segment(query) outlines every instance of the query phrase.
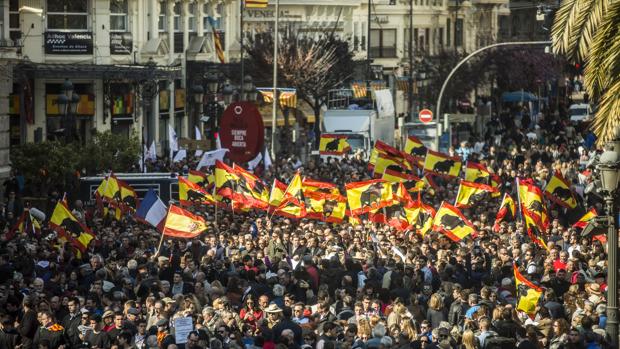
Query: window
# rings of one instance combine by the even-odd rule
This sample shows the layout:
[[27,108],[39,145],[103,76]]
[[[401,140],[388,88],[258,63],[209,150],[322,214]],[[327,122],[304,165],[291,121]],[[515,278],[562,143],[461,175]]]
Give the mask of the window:
[[455,35],[454,42],[456,47],[460,47],[463,46],[463,19],[456,19],[455,26]]
[[413,34],[414,32],[413,41],[413,45],[414,52],[420,50],[419,34],[419,30],[418,28],[414,28]]
[[19,0],[10,0],[9,5],[9,35],[11,40],[15,41],[21,38],[20,22],[19,7]]
[[181,4],[177,2],[174,6],[173,8],[174,12],[174,31],[176,32],[180,32],[181,30]]
[[425,50],[429,51],[430,39],[430,28],[426,28],[425,31],[425,43],[424,41]]
[[443,47],[444,43],[444,29],[445,28],[441,27],[438,32],[438,44],[441,46],[439,47]]
[[446,21],[446,45],[448,48],[451,44],[451,22],[449,18],[447,18]]
[[110,0],[110,30],[123,32],[127,31],[128,26],[127,19],[128,7],[127,0]]
[[370,48],[370,56],[376,58],[396,58],[396,29],[371,29]]
[[167,2],[160,2],[160,8],[158,20],[158,30],[161,32],[165,32],[167,29],[167,22],[166,18],[167,6]]
[[75,30],[80,31],[88,29],[88,1],[80,0],[47,0],[47,28],[53,30]]
[[190,3],[189,6],[189,10],[188,23],[189,31],[192,32],[196,31],[196,15],[195,17],[196,11],[196,7],[195,3]]

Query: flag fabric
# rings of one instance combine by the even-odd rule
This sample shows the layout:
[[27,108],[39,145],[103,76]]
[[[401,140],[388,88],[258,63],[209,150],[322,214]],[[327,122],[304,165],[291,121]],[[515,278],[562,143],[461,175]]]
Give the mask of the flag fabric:
[[88,247],[90,243],[94,238],[93,233],[72,214],[65,204],[59,201],[56,205],[49,222],[50,227],[59,234],[60,237],[71,244],[79,253],[84,253]]
[[30,209],[26,208],[13,227],[9,231],[6,235],[6,240],[11,240],[17,233],[26,234],[31,234],[32,236],[36,236],[40,235],[41,231],[41,222],[31,214]]
[[215,188],[217,196],[227,198],[232,200],[237,186],[238,175],[235,173],[234,169],[220,161],[218,159],[215,164]]
[[268,0],[245,0],[244,3],[246,8],[266,8],[268,5]]
[[262,153],[263,152],[259,152],[256,157],[248,162],[248,170],[252,171],[257,167],[258,167],[263,158]]
[[250,207],[261,209],[267,209],[269,205],[269,192],[264,182],[252,173],[235,164],[232,166],[239,178],[237,187],[239,192],[244,196],[243,199],[248,205]]
[[340,195],[340,191],[336,185],[332,183],[319,181],[307,178],[303,178],[302,183],[303,191],[304,195],[311,192],[314,193],[318,193],[332,195]]
[[170,152],[170,159],[172,159],[173,155],[173,153],[179,150],[178,141],[177,137],[176,132],[172,126],[173,125],[168,125],[169,146]]
[[547,245],[540,226],[539,218],[535,217],[534,213],[527,210],[522,211],[526,229],[527,234],[533,242],[544,249],[549,250]]
[[407,218],[409,225],[409,229],[413,230],[424,237],[426,233],[432,229],[434,218],[436,216],[436,212],[432,206],[426,205],[419,200],[417,200],[409,205],[408,207],[405,207],[405,211],[407,214]]
[[136,218],[151,225],[161,231],[167,214],[168,208],[160,198],[159,198],[154,189],[151,188],[146,194],[145,197],[141,200],[140,205],[138,209],[135,214]]
[[347,135],[327,134],[321,134],[320,138],[319,151],[320,155],[327,155],[340,156],[350,151],[351,148],[347,140]]
[[[405,170],[401,172],[397,171],[398,168],[395,167],[388,170],[384,171],[381,178],[389,182],[399,182],[403,183],[408,191],[415,191],[416,185],[421,179],[414,175],[409,173],[409,171]],[[402,167],[399,168],[402,169]]]
[[529,228],[535,225],[538,231],[541,232],[545,231],[549,224],[549,220],[544,202],[542,191],[534,183],[532,179],[517,179],[519,202],[523,217],[526,223],[526,228]]
[[352,214],[357,215],[369,212],[371,210],[376,210],[391,204],[393,198],[391,184],[381,179],[375,179],[366,181],[349,183],[345,185],[348,203]]
[[490,184],[490,178],[491,174],[489,170],[484,165],[470,161],[467,161],[465,169],[465,180],[471,182],[485,184]]
[[304,205],[306,209],[306,218],[321,220],[324,220],[324,213],[323,211],[326,200],[326,195],[320,192],[315,191],[313,192],[304,192]]
[[306,210],[304,202],[299,200],[292,196],[288,196],[284,198],[284,199],[274,212],[274,213],[284,217],[289,218],[298,219],[306,217]]
[[409,136],[406,141],[404,151],[407,154],[420,159],[425,157],[427,153],[427,148],[422,141],[417,138],[413,136]]
[[139,205],[138,196],[135,190],[127,183],[119,180],[118,182],[120,186],[120,204],[122,211],[131,213],[135,212]]
[[199,205],[209,204],[214,202],[212,195],[207,192],[204,188],[197,184],[192,182],[187,179],[183,177],[179,176],[178,178],[179,190],[179,201],[182,206],[186,206]]
[[216,54],[216,55],[220,63],[224,64],[225,62],[225,56],[220,32],[214,28],[213,29],[212,33],[213,35],[214,46]]
[[120,199],[120,186],[118,180],[114,174],[110,174],[107,178],[104,189],[104,193],[103,196],[105,200],[114,205],[116,205]]
[[498,191],[491,194],[492,197],[499,197],[501,194],[500,189],[499,191],[501,184],[502,186],[502,181],[501,177],[496,174],[492,173],[490,175],[490,185],[495,188],[499,190]]
[[155,141],[152,141],[152,142],[147,152],[146,153],[145,160],[149,160],[156,161],[157,159],[157,154]]
[[[202,134],[198,126],[195,126],[195,139],[198,140],[202,140]],[[199,157],[203,154],[203,150],[197,149],[196,149],[195,153],[195,157]]]
[[493,231],[498,232],[500,229],[500,223],[507,220],[514,221],[516,218],[516,205],[512,197],[507,193],[505,193],[496,216],[495,221],[493,227]]
[[582,229],[586,227],[589,222],[596,217],[597,217],[597,213],[595,208],[592,208],[581,217],[577,222],[573,224],[573,227]]
[[173,159],[173,161],[174,163],[182,161],[187,157],[187,151],[184,149],[180,149],[175,155]]
[[397,177],[406,178],[410,174],[408,165],[402,157],[396,158],[388,154],[380,153],[377,158],[374,168],[374,178],[381,178],[386,171],[390,176]]
[[208,179],[208,175],[205,173],[200,171],[194,170],[189,170],[188,173],[187,180],[201,187],[206,188],[209,182]]
[[436,214],[433,221],[433,231],[437,231],[442,233],[452,240],[457,242],[468,236],[476,231],[474,227],[471,223],[459,210],[459,209],[445,202],[443,202]]
[[561,173],[556,171],[550,180],[545,188],[544,193],[547,198],[557,204],[563,207],[572,209],[577,206],[577,202],[573,193],[571,189],[571,185],[568,181],[564,179]]
[[303,201],[303,188],[302,179],[299,173],[300,172],[297,172],[292,179],[289,184],[285,192],[285,197],[293,197],[300,201]]
[[168,211],[164,225],[163,234],[167,236],[192,239],[198,236],[207,229],[206,221],[201,217],[172,204],[168,210]]
[[272,207],[276,207],[280,206],[280,205],[284,199],[287,188],[286,184],[283,183],[276,179],[274,179],[270,193],[269,200],[269,205]]
[[450,177],[454,178],[459,176],[462,163],[459,157],[457,156],[452,157],[452,156],[428,149],[424,164],[424,171],[433,173],[434,174],[446,177]]
[[475,205],[485,200],[488,200],[490,196],[489,194],[498,190],[488,185],[482,184],[461,180],[458,192],[455,201],[455,207],[460,208],[470,208]]
[[229,150],[225,148],[221,148],[212,151],[204,152],[195,170],[200,170],[205,167],[209,167],[215,165],[217,161],[222,161]]
[[534,315],[536,312],[536,307],[540,298],[543,293],[543,289],[540,287],[535,285],[521,274],[516,264],[513,262],[513,268],[516,287],[517,295],[518,296],[517,309],[522,311],[529,315]]
[[342,223],[346,215],[347,207],[347,201],[345,197],[341,195],[332,196],[327,196],[323,205],[323,218],[326,222],[333,223]]
[[264,166],[265,170],[271,167],[272,166],[272,162],[269,151],[267,150],[265,150],[264,162]]

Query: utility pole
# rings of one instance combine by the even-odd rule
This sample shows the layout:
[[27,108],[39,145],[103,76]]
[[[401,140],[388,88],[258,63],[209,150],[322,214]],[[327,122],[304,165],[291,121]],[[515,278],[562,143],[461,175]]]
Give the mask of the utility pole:
[[372,0],[368,0],[368,4],[367,25],[367,55],[366,78],[366,86],[367,90],[366,93],[368,98],[371,98],[370,94],[371,68],[371,56],[370,52],[371,38],[371,17],[372,13],[371,10],[372,4]]
[[277,108],[279,100],[277,92],[277,87],[278,83],[277,79],[278,67],[277,63],[278,53],[278,47],[279,39],[278,41],[279,29],[279,0],[276,0],[275,5],[275,22],[273,44],[274,45],[273,52],[273,90],[272,113],[272,128],[271,145],[272,159],[276,161],[276,149],[275,144],[276,140],[277,114]]
[[409,0],[409,32],[410,30],[408,51],[409,59],[409,70],[408,93],[408,98],[409,122],[413,122],[413,81],[414,77],[413,60],[414,62],[413,55],[413,0]]

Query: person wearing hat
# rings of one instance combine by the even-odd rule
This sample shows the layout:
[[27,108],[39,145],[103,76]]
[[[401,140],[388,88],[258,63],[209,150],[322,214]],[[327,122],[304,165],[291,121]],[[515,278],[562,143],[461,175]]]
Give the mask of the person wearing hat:
[[102,330],[105,332],[108,332],[114,328],[114,311],[113,311],[109,309],[104,311],[103,315],[101,317],[103,322],[103,326]]
[[171,344],[175,344],[175,339],[174,335],[170,334],[169,329],[169,321],[167,318],[163,318],[156,323],[157,331],[157,341],[159,348],[166,349]]
[[277,304],[272,303],[263,311],[268,315],[266,316],[267,324],[268,328],[271,329],[279,322],[282,311],[282,309],[276,305]]

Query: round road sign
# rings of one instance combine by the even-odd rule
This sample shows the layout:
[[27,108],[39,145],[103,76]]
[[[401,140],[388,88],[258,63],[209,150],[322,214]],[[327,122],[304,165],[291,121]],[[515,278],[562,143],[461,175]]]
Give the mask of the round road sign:
[[433,114],[431,110],[427,109],[422,109],[419,113],[418,118],[419,116],[419,120],[423,123],[428,123],[432,121],[433,119]]

